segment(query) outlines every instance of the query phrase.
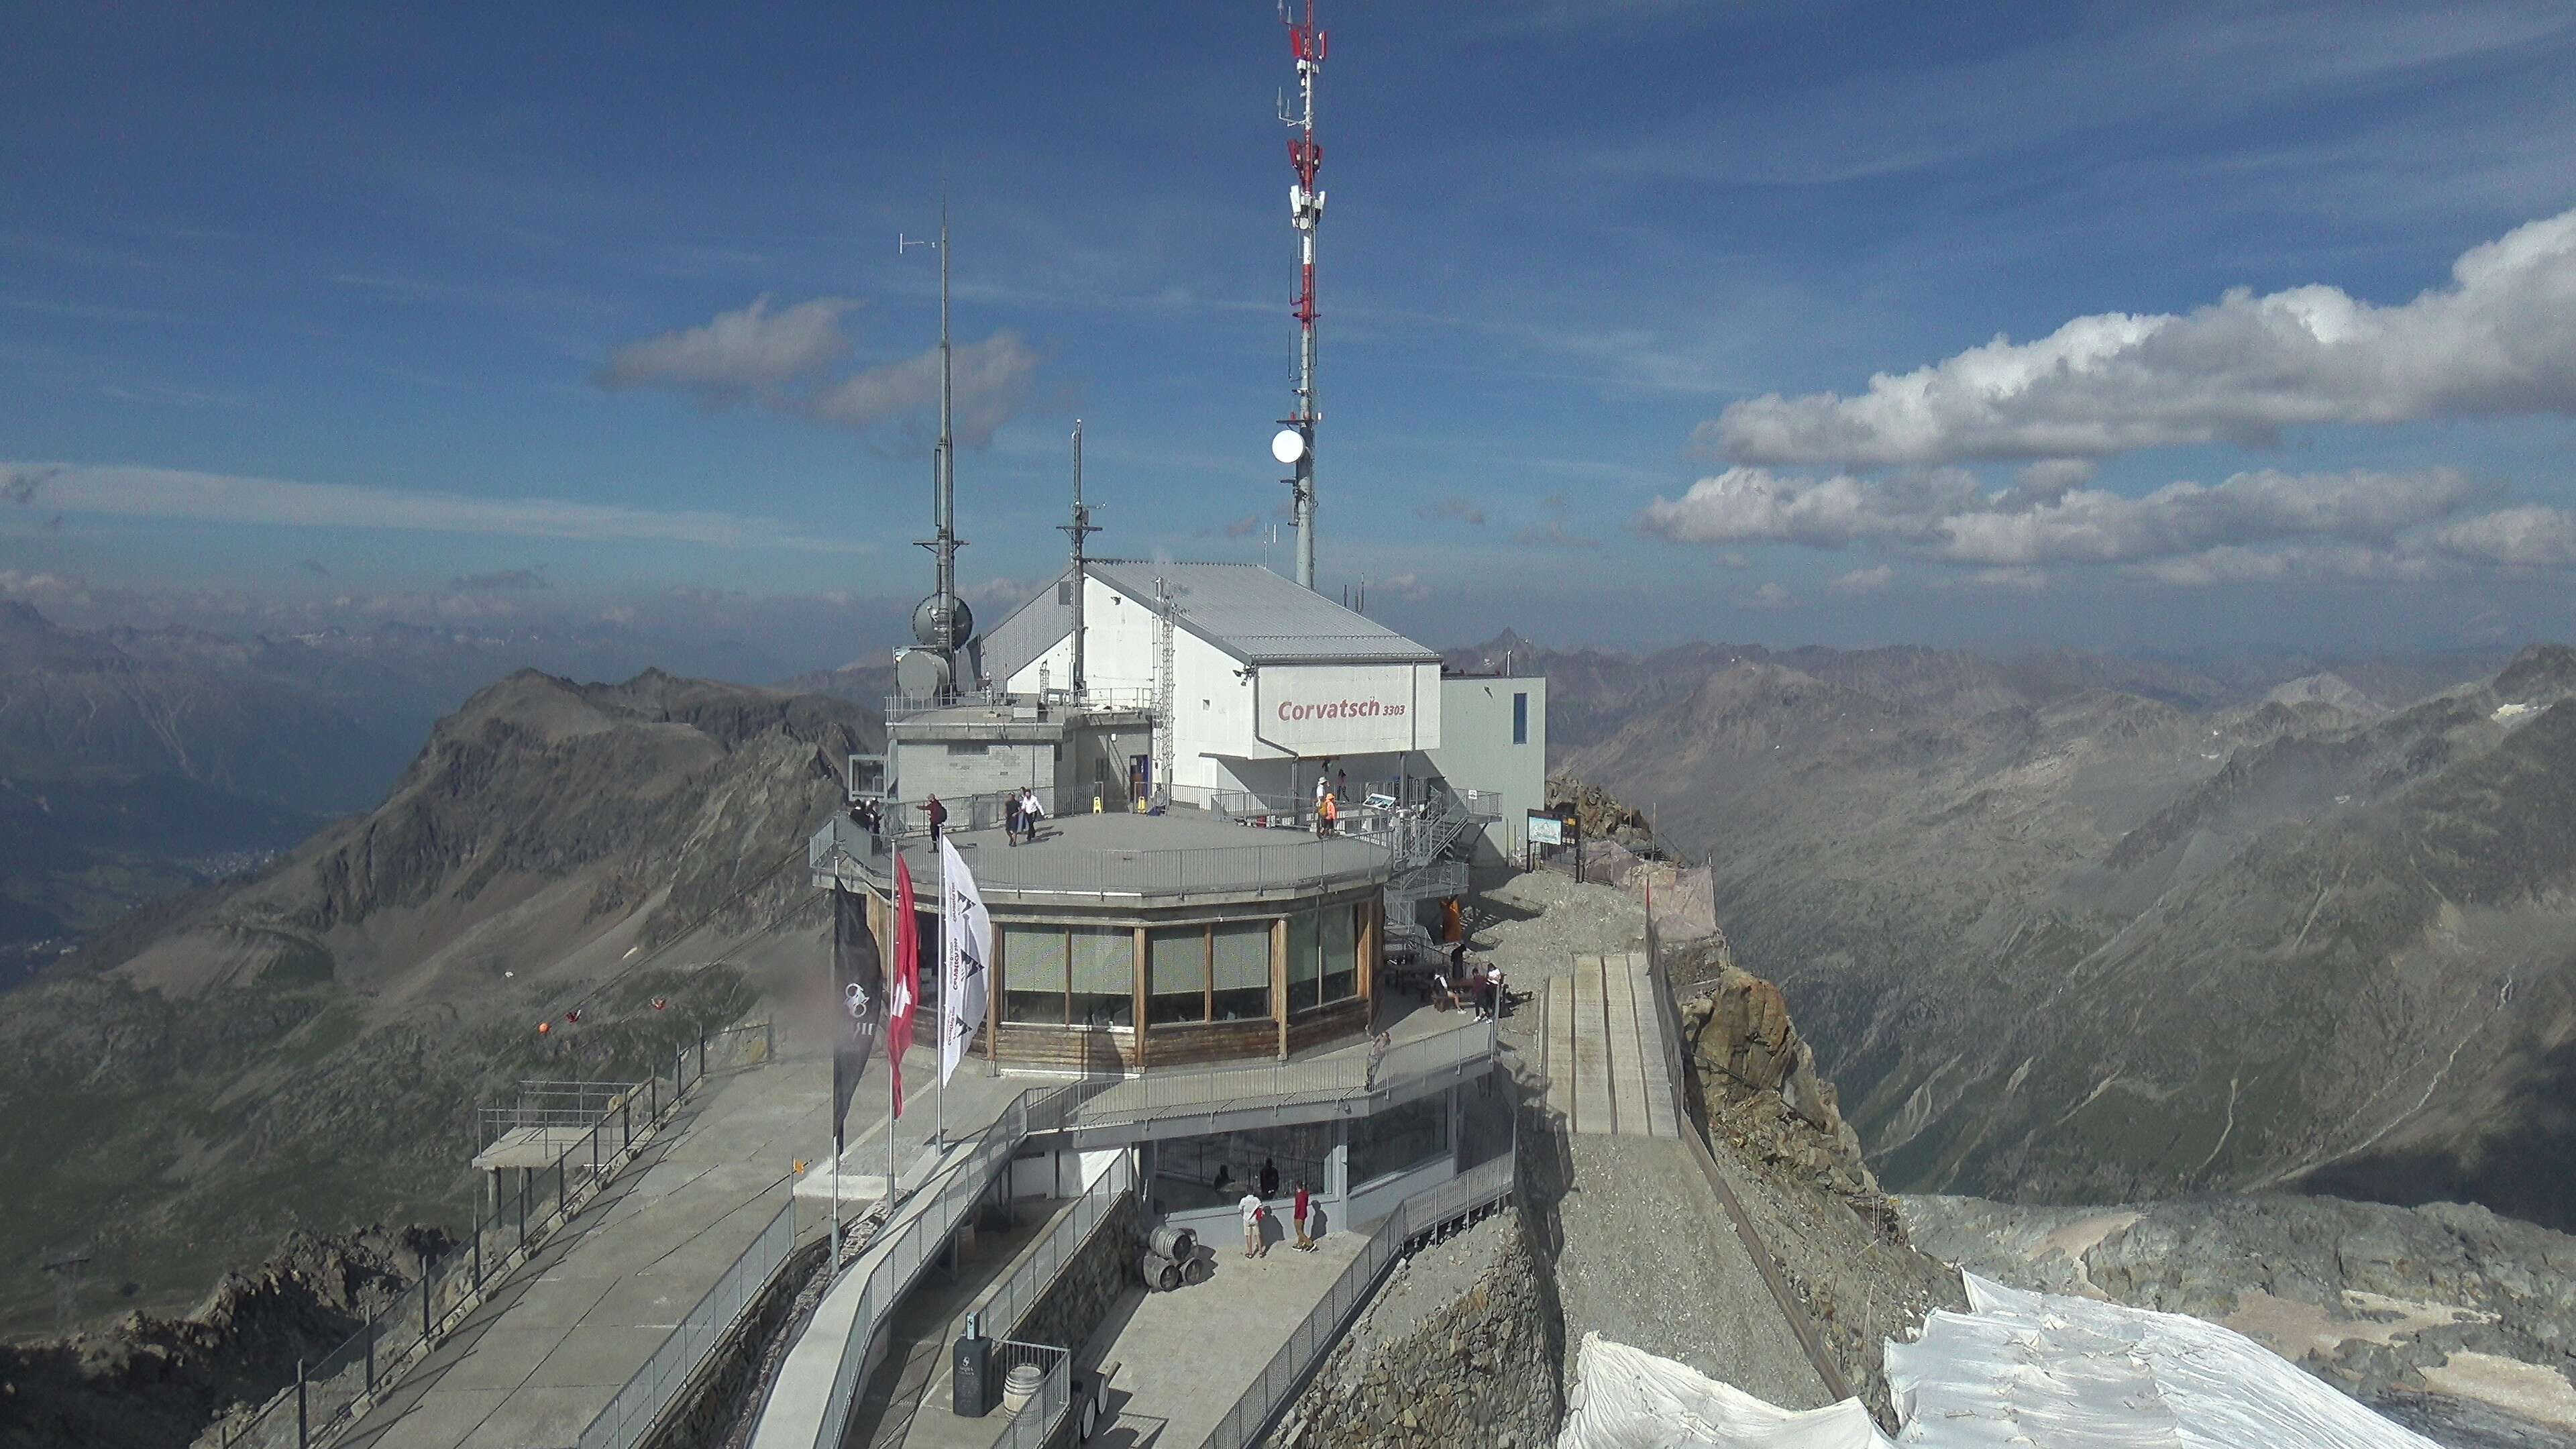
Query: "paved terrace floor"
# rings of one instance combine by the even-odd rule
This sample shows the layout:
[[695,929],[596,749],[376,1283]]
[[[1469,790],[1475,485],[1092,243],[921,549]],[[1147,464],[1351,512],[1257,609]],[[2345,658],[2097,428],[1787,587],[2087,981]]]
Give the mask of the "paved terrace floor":
[[[1354,878],[1387,871],[1390,855],[1381,843],[1344,836],[1319,839],[1307,831],[1260,828],[1230,823],[1195,809],[1180,809],[1159,817],[1128,813],[1076,814],[1043,821],[1036,842],[1013,844],[1003,831],[991,829],[950,832],[980,888],[995,892],[1096,895],[1219,893],[1286,889],[1320,878]],[[934,891],[939,877],[938,854],[925,836],[899,841],[918,893]],[[869,869],[891,874],[891,861],[880,857]]]
[[1091,1444],[1108,1449],[1199,1449],[1368,1241],[1366,1233],[1340,1232],[1326,1235],[1316,1252],[1302,1254],[1275,1240],[1266,1256],[1247,1261],[1239,1233],[1211,1242],[1216,1270],[1210,1281],[1169,1292],[1127,1291],[1076,1358],[1084,1367],[1118,1364],[1108,1390],[1109,1415]]
[[[341,1442],[356,1449],[524,1449],[571,1444],[786,1202],[793,1161],[825,1135],[829,1070],[826,1056],[810,1052],[709,1082],[630,1166],[482,1305]],[[852,1121],[883,1098],[861,1091]]]

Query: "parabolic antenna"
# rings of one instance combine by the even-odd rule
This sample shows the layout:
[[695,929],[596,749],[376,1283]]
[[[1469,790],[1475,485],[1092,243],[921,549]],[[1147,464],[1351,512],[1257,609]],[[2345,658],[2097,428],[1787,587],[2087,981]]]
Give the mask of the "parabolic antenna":
[[1271,448],[1274,458],[1283,465],[1295,463],[1303,456],[1306,446],[1303,434],[1295,428],[1283,428],[1273,438]]

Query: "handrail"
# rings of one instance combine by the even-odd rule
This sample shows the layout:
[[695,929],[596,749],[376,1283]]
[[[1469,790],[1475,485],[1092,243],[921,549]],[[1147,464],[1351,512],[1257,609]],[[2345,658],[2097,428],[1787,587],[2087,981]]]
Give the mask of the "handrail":
[[1119,1198],[1133,1192],[1136,1184],[1132,1155],[1120,1152],[1071,1208],[1060,1214],[1044,1239],[1027,1251],[1009,1275],[979,1298],[976,1310],[984,1324],[999,1337],[1013,1337],[1025,1327],[1026,1316],[1065,1267],[1114,1209]]
[[1380,1221],[1361,1250],[1309,1312],[1205,1442],[1204,1449],[1248,1449],[1266,1435],[1371,1296],[1380,1280],[1420,1237],[1511,1194],[1515,1186],[1516,1150],[1448,1181],[1407,1198]]
[[1376,1058],[1344,1051],[1305,1060],[1251,1064],[1198,1071],[1147,1072],[1135,1077],[1106,1075],[1083,1079],[1089,1089],[1077,1107],[1064,1113],[1057,1127],[1032,1126],[1032,1135],[1134,1128],[1169,1118],[1214,1116],[1239,1109],[1372,1102],[1401,1096],[1420,1083],[1447,1074],[1480,1075],[1499,1055],[1497,1023],[1478,1021],[1395,1045]]
[[550,1236],[597,1196],[607,1182],[641,1150],[651,1134],[712,1071],[708,1047],[722,1038],[759,1029],[766,1058],[768,1023],[725,1028],[676,1047],[667,1084],[657,1072],[645,1083],[627,1085],[580,1138],[568,1144],[550,1165],[524,1174],[515,1193],[486,1216],[479,1206],[467,1240],[422,1268],[421,1276],[387,1308],[309,1366],[240,1425],[216,1436],[225,1449],[254,1444],[263,1449],[310,1449],[335,1437],[369,1408],[409,1364],[435,1346],[482,1301],[485,1289],[527,1263]]
[[795,1253],[796,1209],[792,1196],[749,1247],[726,1270],[644,1364],[581,1432],[577,1449],[629,1449],[644,1437],[707,1356]]
[[[1351,836],[1260,841],[1261,832],[1246,831],[1253,843],[1210,847],[1141,848],[1121,846],[1078,851],[978,850],[974,870],[978,886],[989,892],[1105,898],[1254,889],[1309,889],[1346,880],[1369,880],[1385,875],[1391,866],[1385,844]],[[809,868],[817,875],[837,874],[844,860],[881,882],[893,872],[893,845],[885,833],[873,833],[844,816],[835,814],[809,838]],[[916,889],[936,888],[937,865],[923,861],[915,873]],[[970,829],[952,814],[951,831]],[[999,820],[972,828],[996,828]]]

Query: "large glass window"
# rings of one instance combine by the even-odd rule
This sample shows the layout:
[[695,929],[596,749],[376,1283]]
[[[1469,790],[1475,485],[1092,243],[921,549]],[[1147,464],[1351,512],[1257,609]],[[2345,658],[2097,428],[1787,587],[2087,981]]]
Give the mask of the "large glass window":
[[1085,1026],[1132,1026],[1135,934],[1132,927],[1074,927],[1070,933],[1070,1023]]
[[1449,1154],[1449,1102],[1445,1096],[1434,1096],[1352,1121],[1347,1162],[1347,1181],[1354,1191],[1375,1179],[1437,1160]]
[[1066,1022],[1067,938],[1062,927],[1003,924],[1003,1020],[1008,1023],[1062,1025]]
[[1287,985],[1290,1011],[1302,1011],[1320,1005],[1320,949],[1321,927],[1318,911],[1305,911],[1289,916],[1287,932]]
[[1522,745],[1528,743],[1528,707],[1529,697],[1526,692],[1515,692],[1513,699],[1513,744]]
[[1152,929],[1148,939],[1148,1023],[1154,1025],[1203,1021],[1208,1016],[1209,930],[1203,926]]
[[1264,1165],[1275,1175],[1274,1200],[1291,1198],[1301,1180],[1318,1198],[1324,1196],[1326,1160],[1333,1145],[1333,1124],[1264,1128],[1157,1142],[1151,1147],[1152,1177],[1149,1189],[1156,1211],[1170,1212],[1234,1205],[1246,1191],[1258,1191]]
[[1357,944],[1359,929],[1359,917],[1365,906],[1353,905],[1344,907],[1328,907],[1323,911],[1322,968],[1322,999],[1327,1003],[1349,999],[1358,993]]
[[1266,920],[1218,923],[1213,929],[1212,937],[1213,1019],[1217,1021],[1263,1020],[1273,1016],[1269,996],[1271,923]]

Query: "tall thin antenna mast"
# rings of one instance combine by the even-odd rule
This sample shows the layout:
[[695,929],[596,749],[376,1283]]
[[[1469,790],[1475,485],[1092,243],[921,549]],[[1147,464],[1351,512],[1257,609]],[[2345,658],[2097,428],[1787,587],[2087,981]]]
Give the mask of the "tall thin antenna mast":
[[940,235],[935,242],[898,238],[898,254],[923,245],[937,248],[940,264],[940,434],[934,450],[934,537],[919,544],[935,554],[935,592],[916,608],[913,621],[915,636],[923,651],[937,655],[936,680],[928,673],[898,677],[905,694],[945,698],[959,683],[959,652],[973,635],[973,616],[955,590],[955,553],[964,543],[955,536],[953,472],[953,383],[950,317],[950,255],[948,205],[942,194]]
[[1091,509],[1083,500],[1082,485],[1083,442],[1082,422],[1077,418],[1071,434],[1072,508],[1070,523],[1058,526],[1071,539],[1070,688],[1077,703],[1086,690],[1084,618],[1084,600],[1087,576],[1085,542],[1088,535],[1100,530],[1090,523]]
[[1274,441],[1274,457],[1294,465],[1293,490],[1296,533],[1296,583],[1313,590],[1315,586],[1315,525],[1316,503],[1313,462],[1316,426],[1320,418],[1316,392],[1316,258],[1318,230],[1326,195],[1315,185],[1322,153],[1314,134],[1316,88],[1327,47],[1327,35],[1316,25],[1313,0],[1306,0],[1303,24],[1292,18],[1288,0],[1280,0],[1280,12],[1295,57],[1300,95],[1296,114],[1282,107],[1280,119],[1295,131],[1288,145],[1296,180],[1291,189],[1292,225],[1299,234],[1300,266],[1297,299],[1293,312],[1299,324],[1298,370],[1293,415],[1282,420],[1285,430]]

